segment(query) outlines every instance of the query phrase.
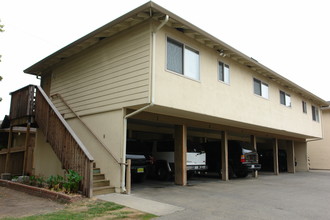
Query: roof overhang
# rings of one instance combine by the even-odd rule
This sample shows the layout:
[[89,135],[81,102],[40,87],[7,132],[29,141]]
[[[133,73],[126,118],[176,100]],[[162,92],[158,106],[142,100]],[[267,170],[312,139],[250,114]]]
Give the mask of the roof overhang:
[[321,106],[329,106],[329,104],[324,100],[282,76],[273,71],[252,58],[246,55],[197,27],[169,11],[162,7],[152,2],[149,2],[114,20],[105,25],[100,28],[77,40],[40,61],[23,71],[27,73],[39,76],[47,71],[53,66],[70,57],[101,41],[142,22],[151,19],[158,21],[162,21],[167,14],[170,18],[166,25],[176,29],[199,42],[217,51],[220,55],[228,57],[245,66],[257,73],[279,84],[288,90],[290,90],[298,94],[304,98],[312,101]]

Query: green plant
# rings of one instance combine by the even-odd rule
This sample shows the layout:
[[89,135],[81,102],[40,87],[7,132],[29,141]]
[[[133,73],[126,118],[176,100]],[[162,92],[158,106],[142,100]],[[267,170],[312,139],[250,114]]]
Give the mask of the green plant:
[[49,189],[54,189],[52,190],[58,191],[62,190],[63,186],[65,182],[64,178],[63,177],[59,175],[55,176],[54,177],[53,175],[49,177],[46,181],[47,185]]
[[27,183],[25,183],[33,186],[42,187],[43,187],[43,186],[45,182],[44,177],[40,176],[39,177],[37,176],[29,176],[29,179]]
[[34,176],[30,176],[29,179],[29,184],[33,186],[36,186],[37,184],[37,178]]
[[72,170],[68,170],[68,173],[66,174],[67,180],[64,184],[64,187],[68,193],[75,193],[77,192],[79,188],[79,184],[82,179],[82,177],[76,172]]
[[36,181],[38,187],[43,187],[45,182],[44,177],[41,176],[37,178]]

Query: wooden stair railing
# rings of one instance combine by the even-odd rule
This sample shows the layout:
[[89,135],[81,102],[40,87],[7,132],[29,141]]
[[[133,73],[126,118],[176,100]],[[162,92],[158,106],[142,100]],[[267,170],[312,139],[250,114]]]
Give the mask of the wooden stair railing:
[[40,86],[36,86],[35,109],[35,120],[39,127],[46,137],[46,139],[52,147],[55,153],[61,162],[64,169],[70,169],[75,171],[82,176],[81,186],[83,194],[88,197],[92,197],[93,179],[93,163],[94,159],[87,149],[74,132],[50,100]]

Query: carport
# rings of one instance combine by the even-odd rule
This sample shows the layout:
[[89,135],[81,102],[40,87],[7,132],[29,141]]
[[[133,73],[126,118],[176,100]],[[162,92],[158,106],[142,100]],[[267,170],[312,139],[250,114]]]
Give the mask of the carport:
[[[140,132],[140,135],[147,137],[150,133],[160,136],[172,137],[174,140],[174,157],[175,169],[174,182],[178,185],[187,185],[187,172],[186,165],[187,141],[189,136],[197,137],[201,140],[214,138],[220,141],[219,148],[221,152],[219,156],[222,171],[221,178],[224,182],[229,180],[228,159],[228,140],[241,140],[250,143],[258,152],[258,148],[270,150],[272,155],[272,171],[275,175],[279,175],[280,171],[279,152],[285,151],[286,155],[286,160],[287,172],[294,174],[296,170],[301,171],[305,171],[307,166],[306,149],[306,143],[303,139],[299,139],[287,136],[276,134],[245,128],[230,126],[203,121],[199,121],[183,118],[154,113],[142,112],[128,119],[127,132],[127,138],[136,138],[136,133]],[[259,176],[257,171],[252,174],[255,177]]]

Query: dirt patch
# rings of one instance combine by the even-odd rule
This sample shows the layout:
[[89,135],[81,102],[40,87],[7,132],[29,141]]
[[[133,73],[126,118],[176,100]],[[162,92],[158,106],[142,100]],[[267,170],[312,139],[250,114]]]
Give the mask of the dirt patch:
[[53,212],[61,209],[65,208],[65,205],[51,200],[43,198],[30,195],[26,193],[14,190],[4,187],[0,187],[0,218],[7,217],[20,217]]
[[[86,198],[67,204],[62,204],[58,202],[48,199],[31,195],[26,193],[0,186],[0,219],[6,217],[23,217],[35,215],[46,214],[51,213],[56,215],[59,213],[53,213],[62,210],[61,212],[72,213],[88,213],[88,210],[92,207],[100,207],[105,201],[98,200],[95,198],[90,199]],[[118,209],[112,210],[106,210],[101,214],[87,219],[96,219],[100,220],[107,219],[124,219],[122,220],[144,219],[145,213],[141,211],[122,206]]]

